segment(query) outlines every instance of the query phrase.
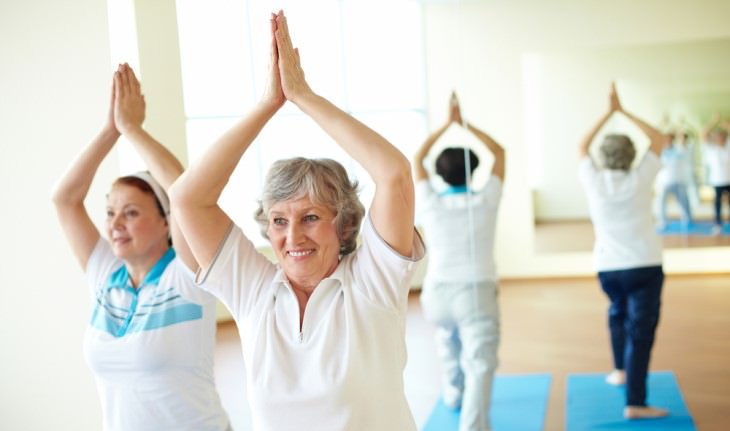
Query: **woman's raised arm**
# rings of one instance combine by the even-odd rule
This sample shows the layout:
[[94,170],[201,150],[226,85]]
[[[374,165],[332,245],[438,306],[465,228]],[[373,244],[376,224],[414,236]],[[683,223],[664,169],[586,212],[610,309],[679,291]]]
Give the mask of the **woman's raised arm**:
[[112,90],[106,123],[93,141],[79,154],[56,184],[52,192],[52,200],[64,233],[77,260],[84,270],[89,258],[100,236],[99,232],[86,211],[84,201],[100,164],[116,143],[120,135],[115,125],[114,116],[115,90],[112,84]]
[[192,253],[203,271],[207,271],[214,258],[219,245],[223,239],[232,221],[218,205],[218,200],[231,175],[245,152],[264,126],[285,102],[281,87],[277,65],[278,58],[274,36],[276,25],[275,16],[271,17],[271,53],[268,78],[268,82],[261,100],[246,116],[223,135],[203,154],[199,161],[183,173],[173,185],[170,190],[171,205],[179,225],[191,249]]
[[[175,156],[163,145],[154,138],[142,127],[145,117],[146,103],[141,90],[141,86],[133,71],[127,64],[122,64],[114,77],[116,98],[114,107],[115,123],[120,132],[131,142],[137,152],[143,160],[153,178],[167,191],[183,171],[183,166]],[[177,256],[193,271],[197,270],[197,263],[193,257],[186,240],[179,228],[174,211],[168,217],[173,245]]]
[[295,104],[310,117],[354,159],[363,166],[375,183],[376,191],[370,210],[370,216],[377,232],[391,247],[402,255],[409,256],[411,252],[414,230],[414,188],[409,161],[402,153],[384,138],[368,127],[311,90],[305,79],[300,63],[299,52],[292,45],[285,15],[281,11],[276,17],[277,27],[276,34],[282,90],[286,98]]

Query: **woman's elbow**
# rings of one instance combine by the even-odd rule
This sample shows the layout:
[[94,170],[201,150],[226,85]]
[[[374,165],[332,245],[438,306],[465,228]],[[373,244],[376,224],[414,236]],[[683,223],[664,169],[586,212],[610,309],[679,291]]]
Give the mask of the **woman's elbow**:
[[408,158],[401,154],[397,158],[384,176],[386,178],[386,182],[394,186],[408,186],[412,187],[413,182],[412,167]]
[[178,177],[168,189],[168,194],[171,206],[173,210],[179,210],[190,206],[192,201],[188,188],[185,184],[185,175],[184,173]]

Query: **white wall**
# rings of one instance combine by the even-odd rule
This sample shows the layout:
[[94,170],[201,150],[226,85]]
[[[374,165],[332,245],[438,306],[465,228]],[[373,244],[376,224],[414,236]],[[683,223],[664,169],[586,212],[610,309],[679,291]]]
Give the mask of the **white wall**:
[[[450,89],[455,88],[460,94],[464,116],[490,133],[507,148],[507,178],[498,227],[496,255],[500,273],[504,277],[591,275],[590,253],[538,254],[534,252],[534,212],[528,177],[530,148],[526,145],[524,114],[528,107],[523,100],[522,61],[524,53],[534,52],[728,38],[730,30],[725,18],[730,15],[730,2],[715,0],[641,1],[587,2],[576,0],[553,2],[522,0],[511,2],[486,0],[480,1],[445,2],[441,1],[425,2],[425,18],[428,87],[431,124],[440,124]],[[690,250],[669,250],[665,252],[665,269],[669,272],[714,272],[730,270],[730,248],[707,248]],[[607,76],[604,83],[595,87],[595,94],[585,94],[591,100],[604,100],[610,80]],[[599,104],[584,107],[586,116],[598,118],[605,106]]]
[[[0,138],[0,184],[3,208],[0,229],[3,284],[0,296],[0,430],[98,430],[100,426],[99,404],[92,378],[82,358],[82,332],[90,316],[90,305],[81,270],[70,254],[49,200],[51,186],[70,160],[99,130],[106,113],[111,80],[106,2],[95,0],[56,1],[52,0],[30,0],[19,2],[3,2],[0,8]],[[105,191],[117,172],[116,160],[113,156],[102,168],[91,192],[88,206],[96,221],[103,221]]]

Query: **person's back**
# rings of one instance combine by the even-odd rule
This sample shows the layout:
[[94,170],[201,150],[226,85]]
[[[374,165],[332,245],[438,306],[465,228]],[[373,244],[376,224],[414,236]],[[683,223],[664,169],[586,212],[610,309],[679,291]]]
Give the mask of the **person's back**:
[[[496,221],[505,169],[504,149],[487,134],[463,121],[456,96],[452,94],[449,121],[429,136],[414,157],[418,213],[430,254],[427,271],[420,298],[425,318],[436,325],[436,343],[442,365],[442,398],[445,405],[455,409],[460,408],[459,430],[466,431],[490,429],[490,408],[493,376],[498,364],[497,351],[499,340],[499,311],[497,297],[497,275],[493,254]],[[422,162],[433,145],[451,124],[459,124],[477,137],[494,156],[494,161],[488,181],[482,190],[475,192],[470,191],[471,175],[480,163],[474,152],[466,148],[445,148],[436,160],[436,172],[450,187],[441,194],[435,193]]]
[[[661,165],[658,156],[667,137],[647,123],[622,108],[614,85],[610,94],[610,108],[592,128],[579,145],[579,175],[588,200],[590,214],[596,236],[593,259],[601,287],[610,301],[608,317],[614,368],[606,377],[606,383],[613,385],[625,385],[625,404],[623,414],[626,419],[655,418],[669,415],[667,410],[648,406],[646,384],[650,355],[659,318],[664,275],[662,267],[662,246],[653,227],[651,212],[652,185]],[[635,169],[631,167],[637,152],[630,138],[622,134],[608,134],[600,145],[600,167],[592,158],[590,147],[598,132],[613,114],[622,114],[638,127],[650,139],[649,149]]]
[[659,263],[661,259],[661,240],[654,230],[651,208],[653,181],[660,167],[658,158],[649,151],[636,169],[620,170],[599,169],[589,157],[581,161],[580,173],[587,195],[590,213],[596,238],[594,246],[594,262],[598,270],[619,269]]
[[496,281],[497,274],[493,250],[496,228],[497,213],[502,193],[502,181],[492,175],[483,189],[475,192],[449,190],[438,195],[426,180],[417,184],[418,205],[421,224],[424,230],[429,248],[427,279],[436,282],[443,281],[464,282],[490,280]]

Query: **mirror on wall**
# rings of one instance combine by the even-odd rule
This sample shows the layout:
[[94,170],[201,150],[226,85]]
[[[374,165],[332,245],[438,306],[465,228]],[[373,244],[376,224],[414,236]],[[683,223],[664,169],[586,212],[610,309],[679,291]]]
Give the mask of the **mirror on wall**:
[[[643,46],[623,46],[528,53],[522,56],[523,88],[528,101],[525,115],[530,162],[530,180],[534,204],[536,252],[543,253],[589,251],[593,243],[593,232],[586,200],[577,178],[577,145],[586,132],[607,109],[609,82],[615,81],[624,107],[648,121],[663,131],[675,135],[677,145],[686,147],[684,171],[687,179],[686,188],[692,219],[691,223],[682,223],[682,208],[672,194],[666,200],[666,222],[662,223],[663,176],[672,164],[671,153],[665,153],[665,167],[656,181],[654,206],[658,229],[667,248],[702,247],[730,245],[730,231],[718,233],[712,230],[714,190],[707,182],[707,168],[703,154],[702,129],[717,113],[727,120],[730,115],[730,38]],[[638,147],[637,161],[649,145],[646,138],[620,116],[613,116],[602,132],[620,132],[628,134]]]

